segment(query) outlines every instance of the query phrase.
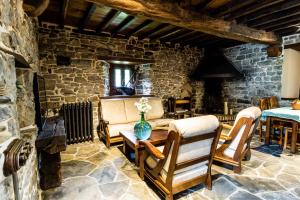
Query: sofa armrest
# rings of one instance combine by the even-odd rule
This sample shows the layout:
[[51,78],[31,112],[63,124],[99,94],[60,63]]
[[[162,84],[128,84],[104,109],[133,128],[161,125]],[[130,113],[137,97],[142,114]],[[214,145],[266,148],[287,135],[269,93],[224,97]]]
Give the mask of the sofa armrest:
[[110,122],[102,119],[100,119],[99,122],[105,125],[108,125],[109,123]]

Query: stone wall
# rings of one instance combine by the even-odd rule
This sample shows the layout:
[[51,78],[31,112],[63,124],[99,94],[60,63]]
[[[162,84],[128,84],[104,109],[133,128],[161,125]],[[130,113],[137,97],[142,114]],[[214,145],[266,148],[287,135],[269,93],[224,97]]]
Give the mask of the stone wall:
[[[233,107],[236,112],[252,104],[257,105],[257,101],[260,97],[273,96],[277,96],[280,101],[280,106],[289,106],[290,101],[280,99],[281,89],[281,79],[282,71],[283,57],[284,51],[281,56],[273,58],[267,56],[267,46],[265,45],[247,44],[225,49],[225,54],[235,65],[239,69],[246,75],[244,79],[236,80],[226,80],[224,84],[224,96],[228,99],[229,107]],[[283,37],[283,44],[291,44],[300,42],[300,34]]]
[[[25,133],[19,129],[34,125],[34,107],[32,89],[28,89],[32,84],[33,72],[37,72],[39,63],[36,33],[36,22],[27,17],[22,8],[23,0],[0,0],[0,188],[1,200],[11,199],[15,199],[13,189],[12,176],[4,177],[2,170],[4,158],[3,152],[11,141],[16,137],[20,137],[31,142],[33,146],[37,133],[35,128]],[[22,169],[18,171],[20,193],[22,200],[28,199],[32,200],[39,199],[37,183],[37,165],[36,152],[33,152],[27,161],[26,165]],[[15,56],[22,58],[30,67],[25,71],[19,71],[17,74]],[[26,113],[26,120],[22,121],[20,116],[25,116]]]
[[[98,117],[97,108],[100,96],[107,96],[109,92],[109,70],[110,64],[104,60],[101,60],[100,56],[115,56],[116,60],[120,58],[153,59],[156,61],[151,64],[143,64],[139,65],[138,78],[138,83],[136,87],[137,94],[152,94],[166,99],[172,96],[179,97],[182,85],[189,81],[188,76],[192,69],[196,66],[201,55],[201,52],[195,48],[168,47],[157,42],[149,44],[149,40],[138,41],[137,38],[121,39],[74,33],[72,28],[68,27],[63,30],[56,25],[48,24],[43,24],[39,30],[40,70],[42,75],[45,79],[45,86],[46,90],[41,92],[41,96],[46,95],[46,98],[42,99],[42,106],[44,110],[47,103],[50,114],[59,109],[62,104],[66,102],[75,102],[89,100],[93,101],[94,115],[94,126],[98,125]],[[65,56],[70,57],[70,65],[57,65],[57,56]],[[195,104],[200,106],[200,103]]]

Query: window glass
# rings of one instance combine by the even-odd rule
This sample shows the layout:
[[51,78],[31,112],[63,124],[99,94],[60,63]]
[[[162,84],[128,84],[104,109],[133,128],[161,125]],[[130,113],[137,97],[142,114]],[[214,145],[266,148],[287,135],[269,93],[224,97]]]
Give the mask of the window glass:
[[130,80],[130,70],[129,69],[125,69],[125,75],[124,79],[125,85],[126,87],[126,85]]
[[121,70],[119,69],[115,69],[115,87],[121,87]]

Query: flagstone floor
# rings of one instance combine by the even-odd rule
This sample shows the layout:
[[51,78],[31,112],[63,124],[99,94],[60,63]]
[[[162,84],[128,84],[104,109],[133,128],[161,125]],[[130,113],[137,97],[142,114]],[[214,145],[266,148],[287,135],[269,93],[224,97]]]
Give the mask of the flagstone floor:
[[[96,141],[92,143],[85,143],[74,145],[69,145],[66,151],[62,153],[62,170],[63,182],[61,187],[45,191],[41,194],[44,200],[95,200],[99,199],[110,200],[155,200],[163,199],[159,193],[154,192],[155,187],[148,185],[139,178],[136,167],[124,156],[117,146],[107,149],[102,142]],[[176,195],[174,199],[187,200],[204,200],[208,199],[217,200],[257,200],[261,199],[270,200],[287,200],[300,199],[300,154],[292,155],[287,151],[282,151],[277,145],[265,146],[256,139],[252,143],[252,156],[250,161],[243,162],[243,169],[240,175],[234,174],[231,170],[217,165],[213,165],[213,188],[210,192],[202,185],[197,186],[186,191]]]

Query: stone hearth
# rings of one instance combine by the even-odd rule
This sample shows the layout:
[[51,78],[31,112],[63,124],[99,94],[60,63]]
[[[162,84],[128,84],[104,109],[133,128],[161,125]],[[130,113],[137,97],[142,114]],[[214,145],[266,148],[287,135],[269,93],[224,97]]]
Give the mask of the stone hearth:
[[[86,143],[68,146],[67,151],[62,153],[62,167],[63,183],[61,187],[43,192],[42,197],[46,200],[83,199],[87,200],[92,199],[123,200],[144,199],[162,199],[161,195],[156,193],[157,189],[142,181],[139,177],[135,165],[129,161],[122,153],[116,145],[108,150],[102,142],[97,141],[93,143]],[[300,172],[297,167],[300,163],[300,154],[291,155],[286,151],[282,152],[278,145],[266,146],[254,139],[251,160],[243,163],[243,169],[240,175],[234,174],[231,170],[217,165],[213,165],[213,190],[209,191],[202,185],[197,186],[181,193],[175,195],[175,199],[186,200],[208,199],[221,200],[226,199],[231,200],[248,199],[246,200],[272,199],[285,200],[300,199]]]

